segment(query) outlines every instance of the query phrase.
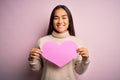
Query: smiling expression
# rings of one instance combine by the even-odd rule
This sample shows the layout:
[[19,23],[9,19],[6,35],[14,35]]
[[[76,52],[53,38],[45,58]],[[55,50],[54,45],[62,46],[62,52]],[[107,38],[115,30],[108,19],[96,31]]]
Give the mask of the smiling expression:
[[69,25],[69,21],[68,16],[65,10],[61,8],[59,10],[58,8],[55,12],[53,22],[54,29],[59,33],[62,33],[67,31]]

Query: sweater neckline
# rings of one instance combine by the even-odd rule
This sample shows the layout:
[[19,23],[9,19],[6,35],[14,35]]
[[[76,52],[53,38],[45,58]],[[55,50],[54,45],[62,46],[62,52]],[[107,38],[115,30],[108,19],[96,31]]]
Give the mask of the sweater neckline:
[[53,37],[58,38],[65,38],[69,36],[70,36],[69,32],[67,31],[63,33],[58,33],[54,31],[53,30],[52,35]]

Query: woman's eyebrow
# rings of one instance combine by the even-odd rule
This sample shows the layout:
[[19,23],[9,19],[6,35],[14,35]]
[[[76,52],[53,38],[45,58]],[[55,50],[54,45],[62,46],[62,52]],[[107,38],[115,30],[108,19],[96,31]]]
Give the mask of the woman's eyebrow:
[[59,17],[56,15],[54,15],[54,17]]
[[[58,17],[60,16],[54,15],[54,17]],[[66,15],[62,15],[62,17],[68,16]]]
[[62,15],[62,17],[68,16],[66,15]]

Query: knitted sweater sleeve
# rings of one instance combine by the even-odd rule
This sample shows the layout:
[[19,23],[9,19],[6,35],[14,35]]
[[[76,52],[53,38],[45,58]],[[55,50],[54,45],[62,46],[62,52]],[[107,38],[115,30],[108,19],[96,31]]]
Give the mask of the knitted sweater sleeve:
[[[78,54],[77,58],[74,59],[74,64],[75,68],[74,66],[75,71],[79,74],[83,74],[87,69],[89,65],[90,61],[89,59],[85,60],[83,60],[81,55]],[[77,38],[75,40],[76,44],[77,42],[78,48],[84,47],[80,40]]]
[[87,69],[90,62],[90,60],[88,59],[84,61],[84,59],[83,61],[80,55],[78,55],[76,59],[74,61],[75,68],[74,66],[75,71],[79,74],[83,74]]
[[35,58],[37,59],[33,59],[32,61],[29,61],[29,63],[31,70],[35,71],[39,71],[42,67],[41,62],[43,62],[39,59],[41,58]]

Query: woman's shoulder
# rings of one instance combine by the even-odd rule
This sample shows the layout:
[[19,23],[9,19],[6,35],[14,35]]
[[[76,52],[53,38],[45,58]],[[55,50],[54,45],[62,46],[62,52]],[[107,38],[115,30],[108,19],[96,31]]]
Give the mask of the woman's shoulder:
[[51,35],[47,35],[45,36],[44,36],[40,38],[38,39],[40,40],[44,40],[52,38],[51,37]]
[[74,36],[70,36],[70,38],[71,40],[80,41],[80,39],[78,37]]
[[71,40],[76,43],[79,47],[83,47],[83,43],[82,42],[78,37],[74,36],[70,36],[70,40]]
[[38,47],[41,47],[44,43],[45,42],[50,39],[51,39],[51,35],[48,35],[44,36],[40,38],[39,37],[38,43]]

